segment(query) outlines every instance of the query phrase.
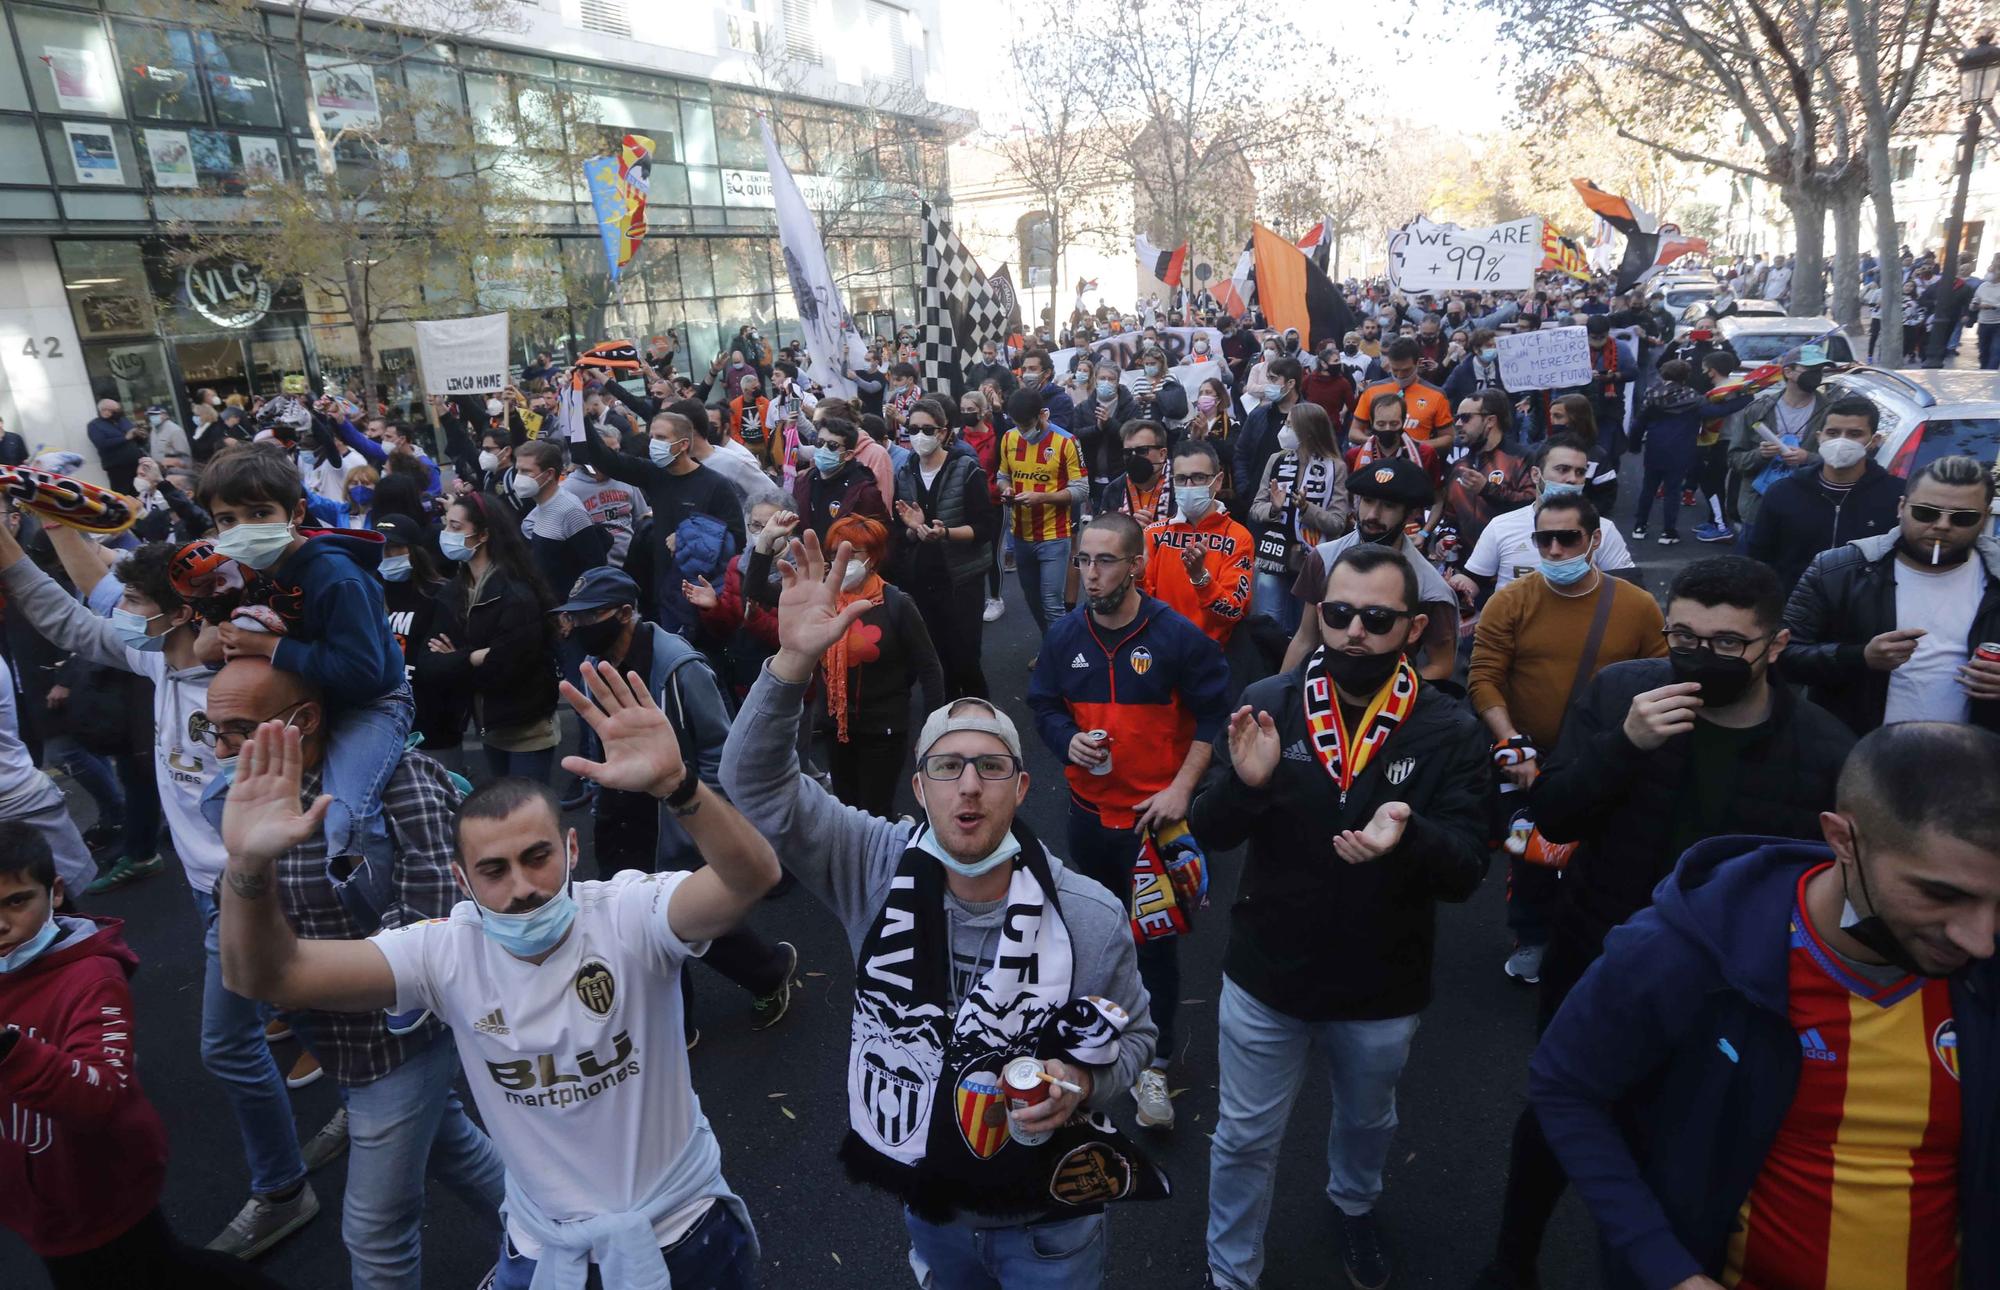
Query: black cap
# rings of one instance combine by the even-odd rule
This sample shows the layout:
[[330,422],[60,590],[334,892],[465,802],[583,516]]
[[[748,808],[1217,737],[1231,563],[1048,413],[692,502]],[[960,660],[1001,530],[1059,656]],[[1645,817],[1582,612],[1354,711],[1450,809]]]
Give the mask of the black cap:
[[1387,457],[1372,461],[1357,468],[1349,477],[1348,490],[1352,495],[1400,503],[1412,507],[1426,506],[1433,500],[1434,488],[1430,475],[1421,465],[1402,457]]
[[404,546],[414,546],[423,543],[427,529],[416,520],[408,516],[399,514],[387,514],[374,518],[374,530],[387,541]]

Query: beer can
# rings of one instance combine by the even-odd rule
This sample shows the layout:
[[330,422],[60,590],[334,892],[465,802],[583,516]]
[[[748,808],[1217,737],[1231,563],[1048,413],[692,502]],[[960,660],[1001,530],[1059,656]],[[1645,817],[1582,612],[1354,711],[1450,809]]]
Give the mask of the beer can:
[[1043,1063],[1034,1057],[1020,1057],[1009,1062],[1003,1070],[1002,1081],[1009,1108],[1009,1131],[1014,1140],[1024,1146],[1035,1146],[1047,1141],[1054,1130],[1046,1129],[1035,1132],[1024,1132],[1015,1120],[1017,1114],[1047,1100],[1050,1095],[1050,1086],[1042,1079]]
[[1088,737],[1105,750],[1106,756],[1102,763],[1089,769],[1092,775],[1108,775],[1112,769],[1112,761],[1110,751],[1111,737],[1107,731],[1100,729],[1087,732]]
[[2000,642],[1985,642],[1977,646],[1974,656],[1979,659],[1990,662],[2000,663]]

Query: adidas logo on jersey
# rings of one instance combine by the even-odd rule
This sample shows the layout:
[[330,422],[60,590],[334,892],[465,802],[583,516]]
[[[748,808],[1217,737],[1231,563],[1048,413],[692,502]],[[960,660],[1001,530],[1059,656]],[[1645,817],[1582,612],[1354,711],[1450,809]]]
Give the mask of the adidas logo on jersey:
[[1088,669],[1089,664],[1084,655],[1078,653],[1074,658],[1070,666],[1073,670],[1078,669]]
[[510,1035],[511,1031],[504,1021],[503,1010],[496,1008],[493,1012],[473,1023],[473,1029],[477,1032],[495,1035]]
[[1311,754],[1309,748],[1303,740],[1299,740],[1285,750],[1282,755],[1283,759],[1288,760],[1311,761]]

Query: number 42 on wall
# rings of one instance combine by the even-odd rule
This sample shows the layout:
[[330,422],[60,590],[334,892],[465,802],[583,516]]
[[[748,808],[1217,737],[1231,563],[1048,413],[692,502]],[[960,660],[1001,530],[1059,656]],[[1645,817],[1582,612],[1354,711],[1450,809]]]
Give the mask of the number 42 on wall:
[[35,359],[50,359],[64,357],[59,338],[54,336],[47,336],[38,341],[31,336],[25,341],[21,351],[24,356]]

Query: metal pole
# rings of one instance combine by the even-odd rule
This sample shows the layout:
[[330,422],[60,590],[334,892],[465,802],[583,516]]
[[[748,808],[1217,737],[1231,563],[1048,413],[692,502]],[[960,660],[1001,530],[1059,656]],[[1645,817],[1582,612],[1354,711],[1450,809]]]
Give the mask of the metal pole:
[[1970,179],[1981,123],[1981,107],[1976,105],[1969,111],[1961,141],[1961,151],[1958,161],[1957,184],[1951,213],[1947,224],[1939,290],[1939,312],[1933,319],[1926,341],[1923,367],[1940,369],[1944,364],[1946,347],[1953,329],[1944,315],[1944,308],[1951,298],[1958,275],[1959,250]]

